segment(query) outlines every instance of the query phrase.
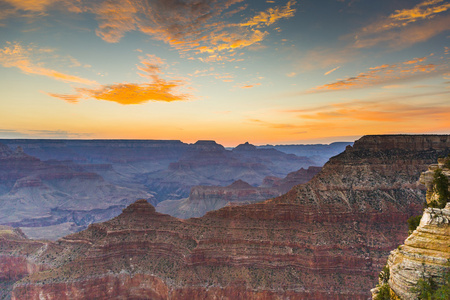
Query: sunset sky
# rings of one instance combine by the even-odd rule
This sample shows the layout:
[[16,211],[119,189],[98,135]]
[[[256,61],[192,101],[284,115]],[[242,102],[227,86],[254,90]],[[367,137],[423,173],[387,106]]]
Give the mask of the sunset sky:
[[0,0],[0,138],[167,139],[175,139],[190,143],[200,139],[212,139],[228,147],[247,141],[256,144],[328,143],[334,141],[352,141],[366,134],[413,133],[450,133],[450,0],[252,0]]

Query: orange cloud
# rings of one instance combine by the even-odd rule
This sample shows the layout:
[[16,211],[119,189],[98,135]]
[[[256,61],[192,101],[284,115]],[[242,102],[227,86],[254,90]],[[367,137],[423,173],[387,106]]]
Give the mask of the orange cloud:
[[446,61],[439,61],[438,64],[418,64],[426,59],[421,58],[403,62],[398,64],[386,64],[370,68],[369,71],[361,73],[355,76],[336,81],[331,83],[318,86],[306,92],[307,93],[313,93],[358,88],[364,88],[379,85],[389,84],[391,85],[395,82],[400,82],[434,76],[445,73],[450,67]]
[[94,5],[92,10],[95,12],[100,27],[96,30],[96,34],[104,40],[111,43],[119,42],[126,32],[136,30],[139,24],[139,19],[137,18],[137,14],[140,8],[139,3],[135,3],[130,1],[105,1],[95,5]]
[[370,25],[362,29],[363,30],[357,34],[360,35],[368,35],[382,32],[390,30],[394,28],[404,27],[411,23],[418,22],[416,21],[434,18],[437,15],[450,9],[450,3],[446,3],[442,4],[443,0],[428,0],[422,2],[418,4],[414,7],[410,9],[397,10],[392,14],[387,17],[385,17]]
[[258,83],[254,84],[247,84],[239,86],[241,89],[247,89],[252,88],[258,86],[262,85],[260,84],[262,83]]
[[70,82],[91,85],[97,82],[76,76],[63,73],[58,71],[43,67],[39,64],[33,62],[31,57],[36,53],[42,54],[52,52],[48,49],[37,49],[31,45],[25,48],[19,43],[13,43],[7,42],[7,45],[2,49],[0,49],[0,64],[7,68],[16,67],[26,74],[34,74],[49,77],[53,79],[66,82]]
[[261,12],[252,18],[248,21],[244,23],[238,24],[241,26],[255,26],[259,27],[272,25],[280,19],[285,18],[289,18],[294,16],[296,9],[292,7],[296,4],[296,0],[291,0],[285,5],[287,6],[282,7],[270,8],[265,11]]
[[[141,0],[134,1],[102,1],[97,4],[88,5],[88,11],[94,13],[99,23],[97,35],[108,42],[118,42],[126,32],[137,30],[169,44],[185,55],[208,55],[208,57],[202,57],[202,61],[214,61],[229,60],[229,54],[238,49],[255,45],[262,41],[268,34],[268,32],[250,27],[260,28],[269,26],[283,18],[288,18],[294,16],[295,10],[292,6],[296,4],[296,0],[289,0],[285,6],[269,8],[265,11],[257,12],[255,16],[245,22],[239,23],[229,23],[230,17],[235,16],[241,11],[246,9],[248,5],[242,5],[232,10],[227,9],[245,0],[206,0],[198,2],[194,6],[191,2],[179,1],[156,0],[151,2]],[[224,53],[220,56],[211,56],[218,52]]]
[[175,101],[187,100],[189,96],[185,95],[175,94],[173,90],[180,85],[178,82],[169,82],[162,80],[153,83],[147,84],[125,83],[121,83],[109,85],[104,85],[94,89],[84,88],[76,88],[77,94],[69,95],[49,93],[49,95],[66,101],[72,103],[76,103],[83,98],[110,101],[125,105],[130,104],[140,104],[152,101],[170,102]]
[[160,65],[164,65],[165,63],[162,59],[154,55],[148,54],[147,54],[145,58],[141,58],[141,64],[144,66],[137,66],[138,70],[139,70],[145,73],[144,74],[140,73],[137,74],[143,77],[151,77],[158,73],[162,73]]
[[60,0],[3,0],[3,2],[5,2],[16,9],[26,11],[41,12],[45,11],[48,6]]
[[[266,127],[268,131],[272,129],[277,130],[279,135],[294,135],[298,130],[302,130],[300,138],[304,139],[311,138],[347,136],[370,134],[411,133],[428,133],[448,131],[450,124],[450,104],[447,99],[450,91],[442,91],[435,93],[411,94],[393,98],[391,96],[374,99],[347,101],[315,106],[310,108],[303,108],[296,110],[283,111],[282,119],[286,121],[282,123],[263,120],[249,120],[255,124]],[[276,116],[273,111],[270,116]]]
[[[331,121],[334,120],[346,120],[350,121],[355,120],[382,123],[392,123],[409,122],[430,119],[438,120],[448,125],[449,121],[444,119],[450,117],[450,104],[445,104],[411,103],[404,103],[401,101],[394,102],[377,100],[379,101],[354,101],[330,104],[327,108],[319,107],[314,113],[313,109],[306,113],[302,113],[298,116],[303,119]],[[445,91],[442,95],[450,93]]]
[[[249,4],[232,7],[245,1],[243,0],[207,0],[197,1],[194,5],[191,1],[145,0],[103,0],[95,1],[79,0],[75,1],[65,0],[4,0],[9,4],[0,13],[0,19],[4,19],[13,14],[21,12],[24,17],[31,13],[45,15],[49,8],[55,8],[76,13],[90,13],[94,15],[98,23],[96,34],[105,41],[111,43],[118,43],[127,32],[134,31],[139,31],[151,36],[155,39],[169,44],[185,55],[194,56],[222,52],[221,60],[228,60],[228,54],[236,49],[257,45],[267,36],[267,32],[256,28],[264,28],[272,25],[281,19],[292,17],[296,10],[292,7],[296,4],[296,0],[288,0],[285,6],[274,6],[264,11],[256,12],[254,16],[247,21],[230,23],[231,17],[237,17],[241,11],[246,10]],[[218,57],[201,57],[205,61],[215,61]]]
[[389,47],[398,48],[404,48],[416,43],[423,42],[445,31],[450,29],[450,18],[445,14],[450,8],[450,3],[439,0],[429,0],[423,1],[412,8],[398,10],[386,17],[383,17],[354,34],[355,42],[354,46],[357,48],[369,48],[381,43],[387,43]]
[[199,53],[212,53],[219,52],[227,50],[232,50],[246,47],[260,42],[267,36],[268,32],[262,32],[258,30],[249,30],[251,31],[229,32],[224,32],[217,35],[213,35],[210,37],[209,44],[204,46],[198,47]]
[[48,95],[53,97],[58,98],[70,103],[76,103],[83,97],[80,95],[69,95],[53,93],[45,93]]
[[367,36],[362,34],[358,34],[353,47],[360,48],[368,48],[373,47],[381,43],[384,43],[393,48],[405,48],[420,42],[424,42],[437,35],[450,29],[450,18],[447,16],[437,16],[430,20],[427,20],[425,23],[413,25],[397,30],[393,30],[379,34],[371,35]]
[[151,84],[139,84],[127,83],[108,85],[95,89],[89,89],[83,88],[77,89],[80,93],[90,98],[115,102],[122,104],[139,104],[151,101],[159,101],[168,102],[186,100],[186,96],[182,95],[176,95],[173,93],[173,89],[178,86],[176,82],[168,82],[161,80]]
[[424,57],[420,58],[415,58],[409,61],[406,61],[402,63],[404,64],[414,64],[418,62],[422,62],[426,60],[427,58],[428,57]]
[[141,66],[136,67],[145,74],[137,73],[141,76],[150,79],[151,82],[145,83],[118,83],[106,85],[102,85],[94,88],[75,88],[76,94],[66,94],[46,93],[49,95],[70,103],[77,103],[81,99],[91,99],[109,101],[125,105],[130,104],[140,104],[152,101],[170,102],[186,100],[190,99],[190,95],[177,93],[175,90],[185,84],[180,80],[167,81],[159,76],[162,72],[160,65],[164,65],[164,61],[159,57],[152,55],[147,55],[141,58]]
[[428,0],[418,4],[414,8],[410,9],[396,10],[395,13],[390,15],[389,19],[402,22],[399,24],[391,25],[394,26],[404,26],[408,23],[415,22],[421,19],[431,18],[440,13],[446,11],[450,9],[450,3],[440,4],[445,0]]

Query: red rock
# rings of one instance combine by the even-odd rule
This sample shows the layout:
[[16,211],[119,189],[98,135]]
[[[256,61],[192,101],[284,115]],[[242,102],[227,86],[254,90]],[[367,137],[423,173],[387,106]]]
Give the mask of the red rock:
[[166,299],[367,299],[370,295],[369,289],[377,283],[377,274],[385,263],[390,250],[402,242],[407,235],[406,218],[421,211],[425,195],[424,187],[416,183],[422,171],[439,156],[446,155],[450,150],[450,136],[368,136],[361,139],[343,153],[331,159],[310,182],[295,187],[285,195],[257,204],[227,207],[207,213],[204,217],[182,220],[155,212],[153,207],[144,201],[138,201],[130,206],[119,216],[109,221],[89,226],[87,230],[66,237],[35,257],[42,264],[52,264],[52,271],[34,273],[15,284],[13,299],[36,299],[40,296],[50,299],[67,292],[74,299],[94,298],[99,299],[122,298],[147,297]]

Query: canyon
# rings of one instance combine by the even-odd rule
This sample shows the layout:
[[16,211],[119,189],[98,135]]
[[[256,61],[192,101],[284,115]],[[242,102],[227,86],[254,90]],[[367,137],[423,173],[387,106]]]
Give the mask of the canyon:
[[[262,186],[266,177],[287,184],[281,178],[304,167],[308,167],[316,162],[306,156],[301,157],[272,149],[260,148],[246,143],[231,149],[227,149],[213,141],[199,141],[193,144],[188,144],[176,141],[104,140],[0,140],[0,224],[21,228],[30,238],[42,238],[54,240],[65,235],[85,229],[90,223],[106,221],[120,214],[121,210],[138,199],[144,198],[154,205],[165,200],[170,200],[177,206],[183,206],[186,217],[203,215],[207,211],[221,207],[229,203],[222,200],[221,205],[204,205],[199,215],[197,206],[194,202],[182,203],[175,202],[188,197],[192,188],[203,186],[227,187],[237,180],[246,180],[253,186]],[[261,201],[280,195],[279,191],[270,191],[251,200]],[[326,155],[330,155],[328,145],[322,145]],[[291,176],[294,183],[302,183]],[[168,213],[177,213],[174,208]],[[333,146],[334,152],[339,149]]]
[[[309,182],[295,186],[285,194],[263,202],[244,205],[231,205],[207,213],[202,217],[183,220],[159,212],[146,200],[139,200],[125,208],[120,215],[108,221],[89,225],[87,229],[52,242],[23,251],[26,263],[37,267],[30,274],[15,282],[12,291],[12,299],[82,299],[90,298],[175,299],[367,299],[381,269],[385,264],[390,251],[402,243],[408,234],[407,219],[421,212],[426,195],[426,188],[418,182],[420,174],[441,156],[447,156],[450,151],[450,135],[385,135],[381,136],[364,136],[340,154],[331,158]],[[14,257],[18,251],[13,247],[1,248],[1,257]],[[7,236],[0,243],[10,245],[11,236]]]

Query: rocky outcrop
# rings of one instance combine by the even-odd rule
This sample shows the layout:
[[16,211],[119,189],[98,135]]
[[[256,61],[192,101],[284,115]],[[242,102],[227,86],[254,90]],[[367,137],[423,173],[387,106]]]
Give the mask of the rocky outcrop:
[[[444,277],[450,270],[450,202],[443,209],[435,208],[426,208],[423,213],[419,225],[405,241],[404,244],[393,250],[389,256],[387,264],[389,272],[388,278],[388,282],[380,282],[379,286],[372,290],[374,300],[380,292],[381,285],[385,284],[393,299],[417,299],[417,292],[416,290],[419,280],[430,280],[439,287],[445,283]],[[434,164],[429,167],[427,171],[422,173],[419,180],[427,187],[427,195],[426,200],[429,205],[439,197],[438,190],[435,188],[436,182],[434,173],[439,170],[446,175],[447,184],[450,177],[450,170],[447,164],[450,160],[450,158],[439,158],[438,164]]]
[[444,275],[450,271],[450,202],[444,209],[428,208],[424,211],[419,227],[411,234],[399,248],[392,251],[388,260],[388,264],[390,271],[389,287],[393,291],[395,295],[401,299],[414,299],[417,297],[413,290],[419,280],[431,278],[438,286],[444,284]]
[[426,186],[427,190],[426,200],[427,204],[435,203],[439,202],[439,191],[435,187],[435,176],[437,171],[441,172],[447,179],[450,178],[450,158],[439,158],[437,164],[430,165],[427,171],[422,173],[420,177],[420,182]]
[[[296,186],[285,195],[260,203],[238,206],[228,206],[199,218],[183,220],[155,212],[154,208],[145,201],[139,201],[129,207],[119,216],[107,222],[91,225],[84,231],[68,236],[49,246],[47,250],[34,256],[36,261],[53,266],[51,271],[35,273],[15,283],[12,299],[37,299],[58,294],[71,299],[81,299],[88,293],[94,299],[138,297],[136,293],[162,299],[242,298],[251,299],[368,299],[370,287],[375,285],[379,271],[385,263],[389,250],[395,248],[406,238],[407,230],[406,220],[421,211],[426,189],[417,182],[418,177],[438,156],[447,155],[450,149],[450,136],[368,136],[362,138],[340,155],[333,157],[309,183]],[[131,289],[123,288],[130,283]]]

